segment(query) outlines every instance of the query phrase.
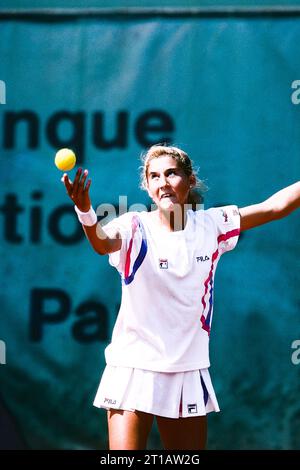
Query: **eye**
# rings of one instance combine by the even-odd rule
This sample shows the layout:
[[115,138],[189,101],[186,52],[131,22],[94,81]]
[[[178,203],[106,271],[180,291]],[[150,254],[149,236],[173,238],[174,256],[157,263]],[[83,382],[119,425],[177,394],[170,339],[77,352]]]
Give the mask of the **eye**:
[[175,170],[171,170],[168,172],[168,176],[172,176],[176,175],[176,171]]
[[158,175],[156,174],[151,174],[150,177],[152,179],[158,178]]

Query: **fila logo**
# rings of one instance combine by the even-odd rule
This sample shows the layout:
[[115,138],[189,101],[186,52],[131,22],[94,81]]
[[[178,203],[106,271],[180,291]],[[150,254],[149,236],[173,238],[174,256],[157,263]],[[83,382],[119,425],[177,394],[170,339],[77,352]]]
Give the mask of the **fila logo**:
[[193,404],[187,404],[187,409],[189,414],[192,414],[197,413],[197,404],[195,403]]
[[159,268],[162,269],[168,269],[168,260],[166,259],[159,259]]
[[111,404],[109,405],[114,405],[116,404],[116,400],[115,400],[108,398],[104,398],[104,403]]
[[201,262],[208,261],[210,259],[209,256],[205,255],[206,256],[202,256],[196,257],[197,262]]

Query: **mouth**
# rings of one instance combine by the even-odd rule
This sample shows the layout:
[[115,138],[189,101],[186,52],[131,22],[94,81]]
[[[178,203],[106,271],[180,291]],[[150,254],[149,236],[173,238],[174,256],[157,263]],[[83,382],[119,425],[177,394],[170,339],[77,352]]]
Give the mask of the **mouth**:
[[164,193],[160,198],[161,200],[165,198],[170,198],[175,197],[174,194],[170,193]]

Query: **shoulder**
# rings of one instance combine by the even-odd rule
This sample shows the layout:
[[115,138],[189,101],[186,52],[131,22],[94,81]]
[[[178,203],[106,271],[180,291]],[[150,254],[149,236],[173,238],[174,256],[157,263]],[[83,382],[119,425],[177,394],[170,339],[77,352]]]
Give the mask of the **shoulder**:
[[101,222],[101,226],[106,233],[111,236],[115,236],[116,233],[120,233],[122,239],[128,238],[132,232],[133,226],[137,224],[138,220],[138,212],[128,212],[112,219]]
[[240,216],[238,207],[235,205],[225,205],[227,206],[213,207],[208,209],[204,211],[206,215],[216,221],[224,223],[230,223],[233,219],[237,217],[239,218]]
[[195,225],[200,226],[205,226],[211,229],[217,230],[217,232],[222,231],[227,231],[240,226],[240,216],[238,207],[235,205],[225,205],[227,206],[213,207],[208,209],[195,211],[192,215]]
[[118,226],[119,225],[130,225],[134,217],[138,216],[139,213],[137,212],[127,212],[125,213],[120,215],[116,217],[108,219],[106,219],[100,224],[103,226],[114,225]]
[[[236,244],[240,231],[240,216],[238,207],[235,205],[229,205],[220,207],[208,209],[206,212],[208,217],[210,218],[210,222],[211,226],[213,226],[218,238],[218,241],[226,241],[227,245],[223,248],[223,252],[233,249]],[[227,241],[230,239],[230,242]]]

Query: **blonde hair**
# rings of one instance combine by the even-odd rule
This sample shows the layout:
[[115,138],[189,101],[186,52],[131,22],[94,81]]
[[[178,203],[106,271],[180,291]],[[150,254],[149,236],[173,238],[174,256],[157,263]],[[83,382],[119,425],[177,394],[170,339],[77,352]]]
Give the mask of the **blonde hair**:
[[147,191],[148,183],[148,175],[147,175],[150,162],[152,159],[167,155],[174,158],[180,168],[184,171],[185,175],[189,177],[193,175],[195,179],[195,184],[189,194],[187,203],[192,205],[193,210],[195,210],[197,204],[203,203],[203,193],[207,188],[203,181],[198,178],[197,174],[198,170],[193,169],[193,163],[186,152],[179,148],[174,146],[170,146],[163,144],[157,144],[150,147],[146,153],[142,154],[141,158],[142,164],[140,168],[140,188]]

